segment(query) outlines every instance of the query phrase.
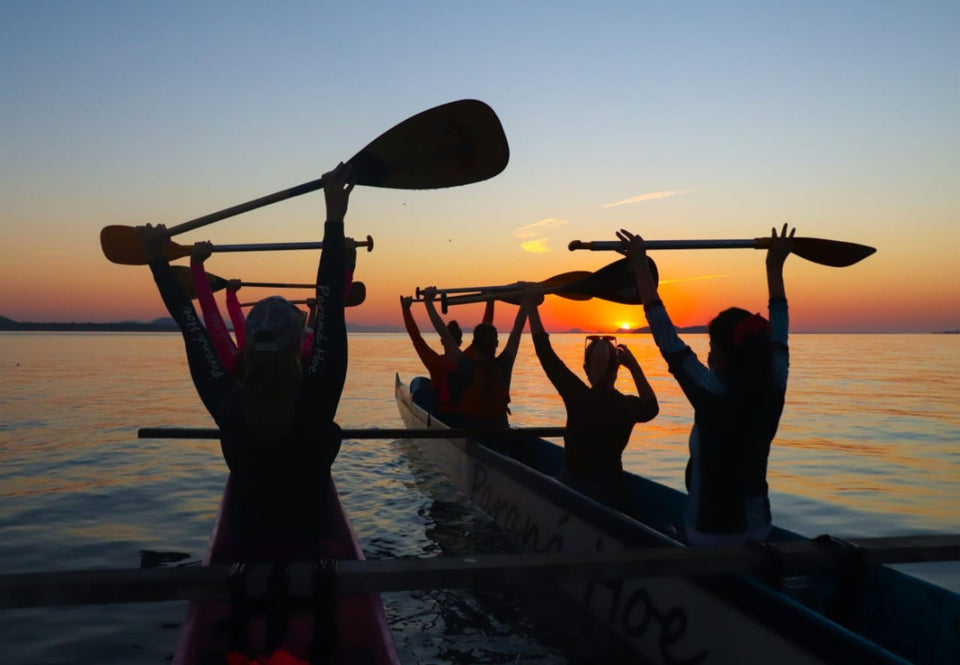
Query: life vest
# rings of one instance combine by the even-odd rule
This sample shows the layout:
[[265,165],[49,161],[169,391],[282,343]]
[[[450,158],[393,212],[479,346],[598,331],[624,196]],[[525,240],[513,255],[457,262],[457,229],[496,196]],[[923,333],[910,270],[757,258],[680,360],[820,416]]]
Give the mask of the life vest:
[[489,422],[506,421],[509,410],[508,405],[510,401],[508,384],[500,369],[497,359],[481,360],[465,357],[457,368],[464,382],[461,397],[461,405],[464,416],[468,422]]

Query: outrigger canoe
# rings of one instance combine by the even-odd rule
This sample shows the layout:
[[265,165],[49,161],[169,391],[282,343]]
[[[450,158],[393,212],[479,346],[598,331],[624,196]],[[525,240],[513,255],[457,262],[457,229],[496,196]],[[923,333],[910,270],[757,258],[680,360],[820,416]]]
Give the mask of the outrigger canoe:
[[[323,650],[323,661],[333,664],[400,665],[379,594],[371,593],[333,596],[330,589],[330,596],[290,609],[287,625],[278,627],[282,633],[289,633],[297,643],[313,649],[315,639],[329,639],[332,630],[332,650]],[[237,617],[241,616],[239,633],[247,654],[266,651],[267,633],[278,628],[269,626],[271,619],[264,605],[245,610],[240,599],[233,601],[195,601],[190,603],[173,660],[174,665],[226,664],[226,653],[237,648]],[[362,550],[346,516],[333,480],[328,483],[325,521],[330,527],[324,538],[289,548],[282,556],[283,561],[363,560]],[[243,563],[262,558],[262,552],[252,552],[250,547],[238,541],[230,531],[230,514],[233,509],[231,482],[228,478],[209,544],[203,559],[203,565]]]
[[[853,566],[790,577],[778,576],[773,556],[769,575],[686,578],[666,577],[564,585],[563,590],[646,662],[681,665],[723,663],[778,665],[825,663],[844,665],[882,663],[955,664],[960,653],[960,595],[886,566]],[[513,437],[509,455],[498,452],[480,441],[457,438],[416,441],[427,460],[510,536],[520,550],[539,552],[589,552],[637,547],[685,547],[669,535],[671,526],[681,524],[687,495],[634,474],[626,473],[630,509],[625,513],[609,508],[556,481],[562,463],[562,447],[538,437]],[[413,401],[408,387],[396,375],[395,396],[401,418],[408,429],[450,429]],[[804,539],[802,535],[775,527],[772,542]]]

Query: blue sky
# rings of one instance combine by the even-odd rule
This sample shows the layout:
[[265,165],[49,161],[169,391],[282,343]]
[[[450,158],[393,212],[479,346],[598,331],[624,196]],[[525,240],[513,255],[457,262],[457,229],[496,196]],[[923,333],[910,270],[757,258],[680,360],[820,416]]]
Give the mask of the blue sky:
[[[894,298],[924,297],[924,311],[936,312],[960,303],[960,277],[952,257],[959,239],[956,183],[960,174],[960,4],[945,2],[806,2],[780,3],[652,2],[540,3],[490,2],[16,2],[0,2],[0,227],[7,240],[0,277],[38,283],[54,264],[81,276],[84,289],[103,289],[116,278],[140,281],[142,301],[157,309],[142,274],[106,264],[95,243],[100,226],[165,221],[170,225],[318,177],[388,127],[425,108],[460,98],[481,98],[497,111],[511,144],[511,163],[497,179],[469,187],[422,193],[357,190],[349,219],[359,237],[371,233],[379,243],[368,264],[369,287],[390,276],[384,287],[371,289],[371,313],[422,284],[502,283],[595,266],[603,260],[565,252],[569,239],[609,239],[623,225],[653,238],[753,237],[784,221],[794,222],[801,234],[862,242],[880,249],[863,267],[830,275],[852,299],[892,275],[912,278],[892,286]],[[323,198],[314,194],[179,238],[233,242],[313,239]],[[0,315],[55,320],[68,302],[49,308],[52,290],[36,287],[31,302],[0,289]],[[678,253],[665,261],[678,278],[736,271],[745,257],[731,252],[694,260]],[[223,264],[225,270],[261,269],[256,278],[286,278],[284,270],[308,271],[313,257],[271,265],[259,259]],[[136,303],[136,296],[118,293],[86,306],[91,321],[115,316],[108,303]],[[795,269],[805,284],[821,285],[806,266]],[[877,327],[892,327],[904,313],[893,310]],[[952,319],[930,315],[923,325],[948,325]],[[532,225],[542,236],[521,237]]]

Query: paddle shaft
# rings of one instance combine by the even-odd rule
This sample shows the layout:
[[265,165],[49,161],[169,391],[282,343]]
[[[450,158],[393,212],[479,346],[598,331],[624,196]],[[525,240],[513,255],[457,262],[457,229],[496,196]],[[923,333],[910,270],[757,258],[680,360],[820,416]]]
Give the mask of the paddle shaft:
[[[806,237],[790,237],[789,242],[790,252],[806,260],[823,265],[835,267],[844,267],[852,265],[876,252],[875,248],[860,244],[834,240]],[[653,240],[645,241],[645,246],[650,250],[667,249],[700,249],[743,248],[766,249],[770,247],[772,237],[738,240]],[[613,251],[626,252],[627,244],[621,241],[584,241],[574,240],[569,243],[568,250],[584,249],[594,251]]]
[[[728,240],[693,239],[689,240],[651,240],[643,242],[647,249],[663,250],[747,248],[764,249],[769,245],[769,238],[758,238],[754,239]],[[626,243],[619,241],[588,241],[572,240],[568,246],[569,251],[579,250],[602,251],[618,251],[627,249]]]
[[[452,430],[430,429],[383,428],[341,429],[343,439],[357,440],[362,439],[399,439],[410,438],[423,439],[443,439],[482,438],[492,436],[517,436],[562,437],[565,431],[563,427],[528,427],[524,428],[492,429],[460,429]],[[198,439],[220,439],[220,430],[211,428],[139,428],[137,438]]]
[[[345,307],[353,307],[358,306],[365,302],[366,292],[365,284],[361,281],[355,281],[351,285],[346,297],[345,302]],[[312,320],[316,313],[316,298],[307,298],[288,301],[293,304],[303,304],[310,305],[311,309],[309,320]],[[279,286],[310,288],[312,289],[316,288],[316,284],[304,284],[302,285],[276,285]],[[249,302],[245,303],[240,303],[240,307],[249,307],[258,304],[255,302]]]
[[553,276],[544,281],[527,283],[521,282],[501,286],[481,287],[484,291],[449,298],[448,295],[452,290],[441,291],[441,307],[443,314],[447,313],[449,305],[478,303],[493,300],[504,300],[515,304],[526,288],[537,286],[541,287],[542,293],[547,294],[551,293],[578,300],[591,299],[591,295],[572,290],[567,293],[560,293],[565,288],[591,277],[592,273],[588,271],[572,271]]
[[[323,179],[319,178],[305,183],[236,205],[167,228],[168,237],[191,230],[268,205],[318,190],[323,188]],[[221,250],[219,251],[238,251],[238,250]]]
[[315,288],[317,284],[303,283],[285,283],[263,282],[253,282],[241,281],[240,285],[244,287],[255,287],[278,288]]
[[[492,286],[462,287],[454,288],[436,289],[437,294],[470,293],[489,293],[503,291],[511,291],[516,290],[521,287],[522,283],[518,282],[513,284]],[[423,288],[417,287],[415,292],[416,298],[422,300]]]

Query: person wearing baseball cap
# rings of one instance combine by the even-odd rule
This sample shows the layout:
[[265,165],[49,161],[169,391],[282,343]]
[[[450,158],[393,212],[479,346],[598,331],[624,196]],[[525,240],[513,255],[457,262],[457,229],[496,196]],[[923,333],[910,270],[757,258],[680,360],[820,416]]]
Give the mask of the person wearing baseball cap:
[[245,320],[242,344],[232,372],[224,366],[202,321],[171,270],[163,251],[169,239],[163,225],[138,227],[137,232],[164,303],[181,329],[192,378],[200,398],[220,429],[221,449],[231,473],[231,491],[237,493],[230,516],[225,516],[237,537],[252,544],[252,548],[268,561],[282,550],[284,543],[317,537],[325,525],[317,523],[330,469],[341,445],[341,432],[334,419],[347,371],[347,340],[344,316],[346,268],[344,234],[344,218],[353,184],[349,168],[342,163],[323,177],[327,219],[324,225],[323,245],[316,276],[317,318],[309,355],[302,354],[305,314],[283,297],[271,296],[256,303]]

